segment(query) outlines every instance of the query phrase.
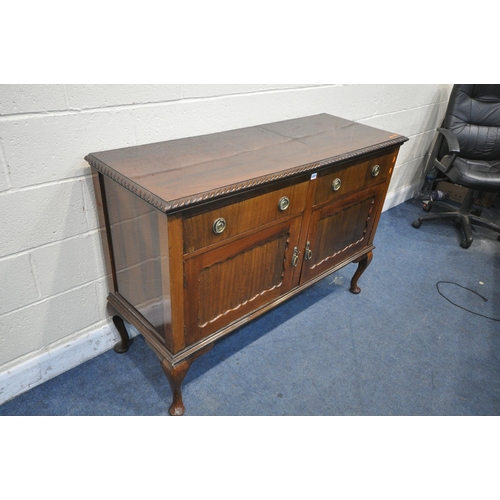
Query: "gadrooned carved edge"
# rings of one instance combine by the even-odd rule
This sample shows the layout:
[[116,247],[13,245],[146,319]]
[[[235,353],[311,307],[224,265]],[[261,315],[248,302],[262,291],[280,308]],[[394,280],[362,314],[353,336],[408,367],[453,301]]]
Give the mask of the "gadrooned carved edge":
[[164,212],[167,212],[167,203],[162,199],[151,193],[129,179],[120,174],[104,163],[89,154],[84,158],[91,166],[101,173],[105,175],[141,198],[156,208]]
[[400,145],[408,140],[405,136],[398,136],[397,138],[372,146],[361,149],[331,158],[326,159],[308,164],[245,181],[214,190],[208,191],[191,196],[174,200],[168,201],[162,199],[120,174],[110,167],[91,155],[87,155],[85,159],[93,168],[115,181],[147,202],[156,208],[166,213],[196,204],[205,201],[214,199],[264,184],[283,179],[319,168],[326,165],[332,165],[360,156],[371,153],[394,146]]

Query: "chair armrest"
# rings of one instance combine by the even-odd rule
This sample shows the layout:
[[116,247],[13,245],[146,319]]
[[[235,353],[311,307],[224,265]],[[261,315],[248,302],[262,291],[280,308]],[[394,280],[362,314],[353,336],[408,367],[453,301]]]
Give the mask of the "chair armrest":
[[457,154],[460,152],[460,148],[457,136],[450,130],[448,129],[442,128],[438,128],[437,131],[444,136],[447,142],[449,151],[450,153]]
[[453,164],[455,160],[457,155],[460,152],[460,148],[457,136],[453,132],[448,129],[442,128],[438,128],[437,130],[446,140],[448,146],[449,154],[444,156],[441,161],[437,159],[437,154],[434,158],[433,165],[446,174],[449,170]]

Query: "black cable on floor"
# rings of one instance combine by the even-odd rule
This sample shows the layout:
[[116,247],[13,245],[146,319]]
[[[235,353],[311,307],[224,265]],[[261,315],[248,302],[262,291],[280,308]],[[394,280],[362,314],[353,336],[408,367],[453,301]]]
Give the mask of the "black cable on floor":
[[464,307],[457,304],[452,301],[442,293],[439,287],[440,284],[450,284],[458,286],[468,291],[470,291],[482,298],[485,302],[489,300],[477,292],[469,288],[463,286],[457,283],[448,281],[438,281],[436,284],[437,292],[449,302],[459,308],[476,315],[495,321],[500,321],[500,319],[490,317],[470,310]]

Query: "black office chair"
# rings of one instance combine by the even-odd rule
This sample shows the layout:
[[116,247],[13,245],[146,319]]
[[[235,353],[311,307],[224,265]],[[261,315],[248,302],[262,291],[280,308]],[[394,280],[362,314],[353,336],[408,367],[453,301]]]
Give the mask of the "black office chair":
[[420,217],[411,224],[417,229],[426,221],[447,219],[455,221],[456,225],[462,229],[464,237],[459,246],[467,249],[473,241],[471,224],[487,228],[500,233],[500,226],[481,217],[480,212],[473,209],[474,200],[477,199],[479,190],[492,193],[500,193],[500,85],[484,84],[480,85],[468,84],[458,84],[453,87],[442,127],[437,129],[438,136],[431,155],[430,165],[438,168],[451,182],[469,188],[460,208],[438,201],[431,201],[424,205],[424,210],[428,212],[434,207],[442,208],[446,211]]

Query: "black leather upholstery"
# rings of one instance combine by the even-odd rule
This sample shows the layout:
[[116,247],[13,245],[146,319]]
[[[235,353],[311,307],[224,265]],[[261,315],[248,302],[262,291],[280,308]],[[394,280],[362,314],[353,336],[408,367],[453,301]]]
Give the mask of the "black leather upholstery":
[[463,185],[467,187],[490,192],[500,192],[500,160],[487,162],[487,161],[465,159],[457,157],[454,162],[453,167],[449,170],[447,174],[450,180],[457,184]]
[[447,175],[452,181],[470,188],[492,192],[500,192],[500,85],[484,84],[480,85],[468,84],[456,84],[452,90],[443,126],[455,134],[459,142],[460,150]]
[[438,201],[431,201],[424,206],[424,210],[429,211],[434,207],[444,209],[445,212],[420,217],[412,223],[415,228],[419,228],[422,222],[442,219],[452,220],[462,229],[464,238],[459,245],[467,249],[473,241],[471,224],[488,228],[500,234],[500,226],[481,217],[477,210],[473,211],[473,203],[479,191],[494,193],[500,193],[500,84],[458,84],[453,86],[442,128],[437,129],[439,134],[431,158],[431,163],[444,173],[450,181],[469,189],[460,208]]

